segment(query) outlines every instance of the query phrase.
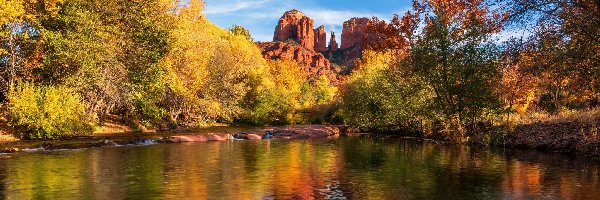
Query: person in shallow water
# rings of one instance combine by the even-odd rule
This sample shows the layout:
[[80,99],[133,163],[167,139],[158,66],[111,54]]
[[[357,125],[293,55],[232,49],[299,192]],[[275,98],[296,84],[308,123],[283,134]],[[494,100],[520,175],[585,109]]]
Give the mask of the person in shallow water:
[[[250,134],[246,132],[242,132],[240,133],[234,134],[233,137],[235,139],[242,140],[246,140],[251,139],[248,137]],[[272,131],[266,131],[266,133],[260,138],[263,139],[273,139],[274,137],[274,135]]]
[[248,133],[246,132],[240,132],[242,133],[237,133],[233,135],[234,140],[235,139],[239,139],[240,140],[245,139],[243,140],[247,139],[247,137]]
[[266,132],[262,137],[263,141],[265,139],[273,139],[274,136],[272,131],[266,131]]

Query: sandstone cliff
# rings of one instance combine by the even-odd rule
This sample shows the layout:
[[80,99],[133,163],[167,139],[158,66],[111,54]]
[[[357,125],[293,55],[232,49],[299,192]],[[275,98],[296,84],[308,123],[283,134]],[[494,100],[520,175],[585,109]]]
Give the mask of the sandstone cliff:
[[293,42],[259,42],[258,45],[262,52],[263,56],[267,59],[288,59],[297,61],[304,69],[310,79],[315,80],[323,75],[327,76],[334,84],[338,84],[338,77],[339,69],[332,66],[329,60],[322,54],[303,47]]
[[315,45],[314,50],[318,52],[322,52],[327,51],[327,50],[326,31],[324,26],[320,26],[320,27],[314,30],[315,39],[314,43]]
[[284,14],[280,19],[274,33],[274,41],[281,41],[292,40],[298,42],[301,46],[310,50],[314,50],[315,44],[315,40],[314,21],[305,15],[301,12],[297,10],[292,10],[284,13]]
[[261,49],[263,56],[267,59],[291,59],[296,61],[305,68],[307,75],[313,80],[323,75],[327,76],[333,84],[338,84],[341,75],[349,74],[354,65],[354,61],[362,56],[361,42],[365,36],[364,27],[371,21],[367,18],[353,18],[345,22],[344,21],[340,47],[336,40],[334,32],[331,32],[331,37],[328,44],[326,40],[326,31],[323,25],[314,30],[314,21],[309,17],[297,10],[286,11],[280,19],[274,33],[273,42],[261,42],[257,43]]
[[336,41],[335,34],[332,30],[331,34],[329,46],[329,51],[336,51],[338,48],[338,43]]
[[343,29],[341,37],[341,49],[345,49],[358,45],[362,42],[362,38],[366,36],[363,30],[363,27],[367,26],[370,20],[367,18],[353,18],[343,23]]

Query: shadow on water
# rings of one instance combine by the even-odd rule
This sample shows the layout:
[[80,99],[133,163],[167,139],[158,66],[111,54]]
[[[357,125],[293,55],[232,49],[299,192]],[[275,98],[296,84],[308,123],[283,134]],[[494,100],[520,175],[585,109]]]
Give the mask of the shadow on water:
[[197,199],[331,199],[343,197],[350,199],[538,199],[542,198],[581,199],[592,199],[600,197],[600,165],[589,158],[566,154],[439,144],[399,138],[365,136],[361,137],[343,137],[337,140],[267,141],[240,141],[112,147],[66,151],[51,151],[15,154],[11,157],[0,159],[0,193],[4,198],[21,199],[177,199],[183,197]]

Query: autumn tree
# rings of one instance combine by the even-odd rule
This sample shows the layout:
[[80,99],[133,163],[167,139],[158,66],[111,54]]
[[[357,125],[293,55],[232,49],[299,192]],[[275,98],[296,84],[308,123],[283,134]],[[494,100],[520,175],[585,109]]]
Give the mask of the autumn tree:
[[505,15],[490,9],[483,0],[468,1],[424,0],[415,3],[415,9],[423,12],[423,28],[420,34],[416,35],[405,63],[416,75],[423,78],[433,89],[435,93],[435,109],[444,114],[444,119],[451,128],[455,138],[462,139],[465,132],[464,125],[474,125],[476,121],[483,120],[485,115],[497,108],[498,99],[495,89],[500,77],[499,67],[497,63],[497,52],[496,47],[491,38],[492,34],[497,33],[501,30]]
[[507,124],[510,125],[511,119],[511,114],[515,113],[520,114],[525,114],[534,102],[540,79],[534,72],[536,69],[532,65],[535,55],[529,53],[524,41],[520,39],[511,39],[505,43],[503,52],[501,56],[502,74],[502,83],[499,89],[501,96],[501,98],[505,106],[506,120]]
[[409,131],[420,132],[429,122],[432,117],[425,112],[433,96],[432,90],[417,78],[408,74],[405,68],[397,68],[397,61],[391,51],[387,53],[370,51],[365,51],[362,59],[358,64],[358,70],[354,72],[344,87],[342,95],[344,122],[366,131]]
[[16,0],[2,0],[0,3],[0,68],[0,90],[3,96],[5,95],[11,86],[14,86],[14,82],[17,77],[18,70],[21,70],[23,60],[18,49],[23,48],[21,40],[25,39],[25,32],[18,29],[19,28],[24,19],[25,9],[22,1]]
[[542,109],[553,113],[557,113],[566,108],[587,108],[597,106],[599,101],[599,80],[600,52],[596,46],[600,41],[600,33],[597,27],[600,26],[600,2],[592,0],[544,0],[540,1],[524,0],[510,0],[511,19],[514,25],[527,30],[533,33],[531,37],[527,38],[526,48],[530,54],[536,54],[532,64],[535,68],[535,75],[543,78],[540,83],[539,105]]

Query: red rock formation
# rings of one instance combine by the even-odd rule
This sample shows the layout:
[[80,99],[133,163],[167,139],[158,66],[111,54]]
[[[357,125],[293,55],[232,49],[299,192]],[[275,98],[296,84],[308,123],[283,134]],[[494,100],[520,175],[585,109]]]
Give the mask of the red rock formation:
[[343,29],[341,39],[342,40],[341,49],[345,49],[356,45],[361,43],[362,39],[364,36],[363,27],[364,27],[368,24],[370,20],[367,18],[353,18],[343,23]]
[[335,34],[332,30],[331,34],[329,46],[329,50],[332,51],[336,51],[338,48],[338,42],[337,44]]
[[310,50],[314,50],[315,45],[314,30],[314,21],[305,15],[301,12],[297,10],[292,10],[284,13],[284,14],[280,19],[274,33],[274,41],[280,41],[293,40],[297,42],[302,46]]
[[338,69],[331,66],[330,61],[322,54],[302,47],[294,43],[278,42],[260,42],[257,43],[259,47],[262,51],[263,56],[267,59],[288,59],[297,61],[304,69],[311,80],[315,80],[323,75],[327,76],[334,84],[337,83],[338,77],[337,78]]
[[314,39],[315,39],[314,43],[315,45],[314,50],[318,52],[322,52],[327,51],[326,33],[325,28],[324,26],[321,26],[314,30],[314,35],[315,35]]

